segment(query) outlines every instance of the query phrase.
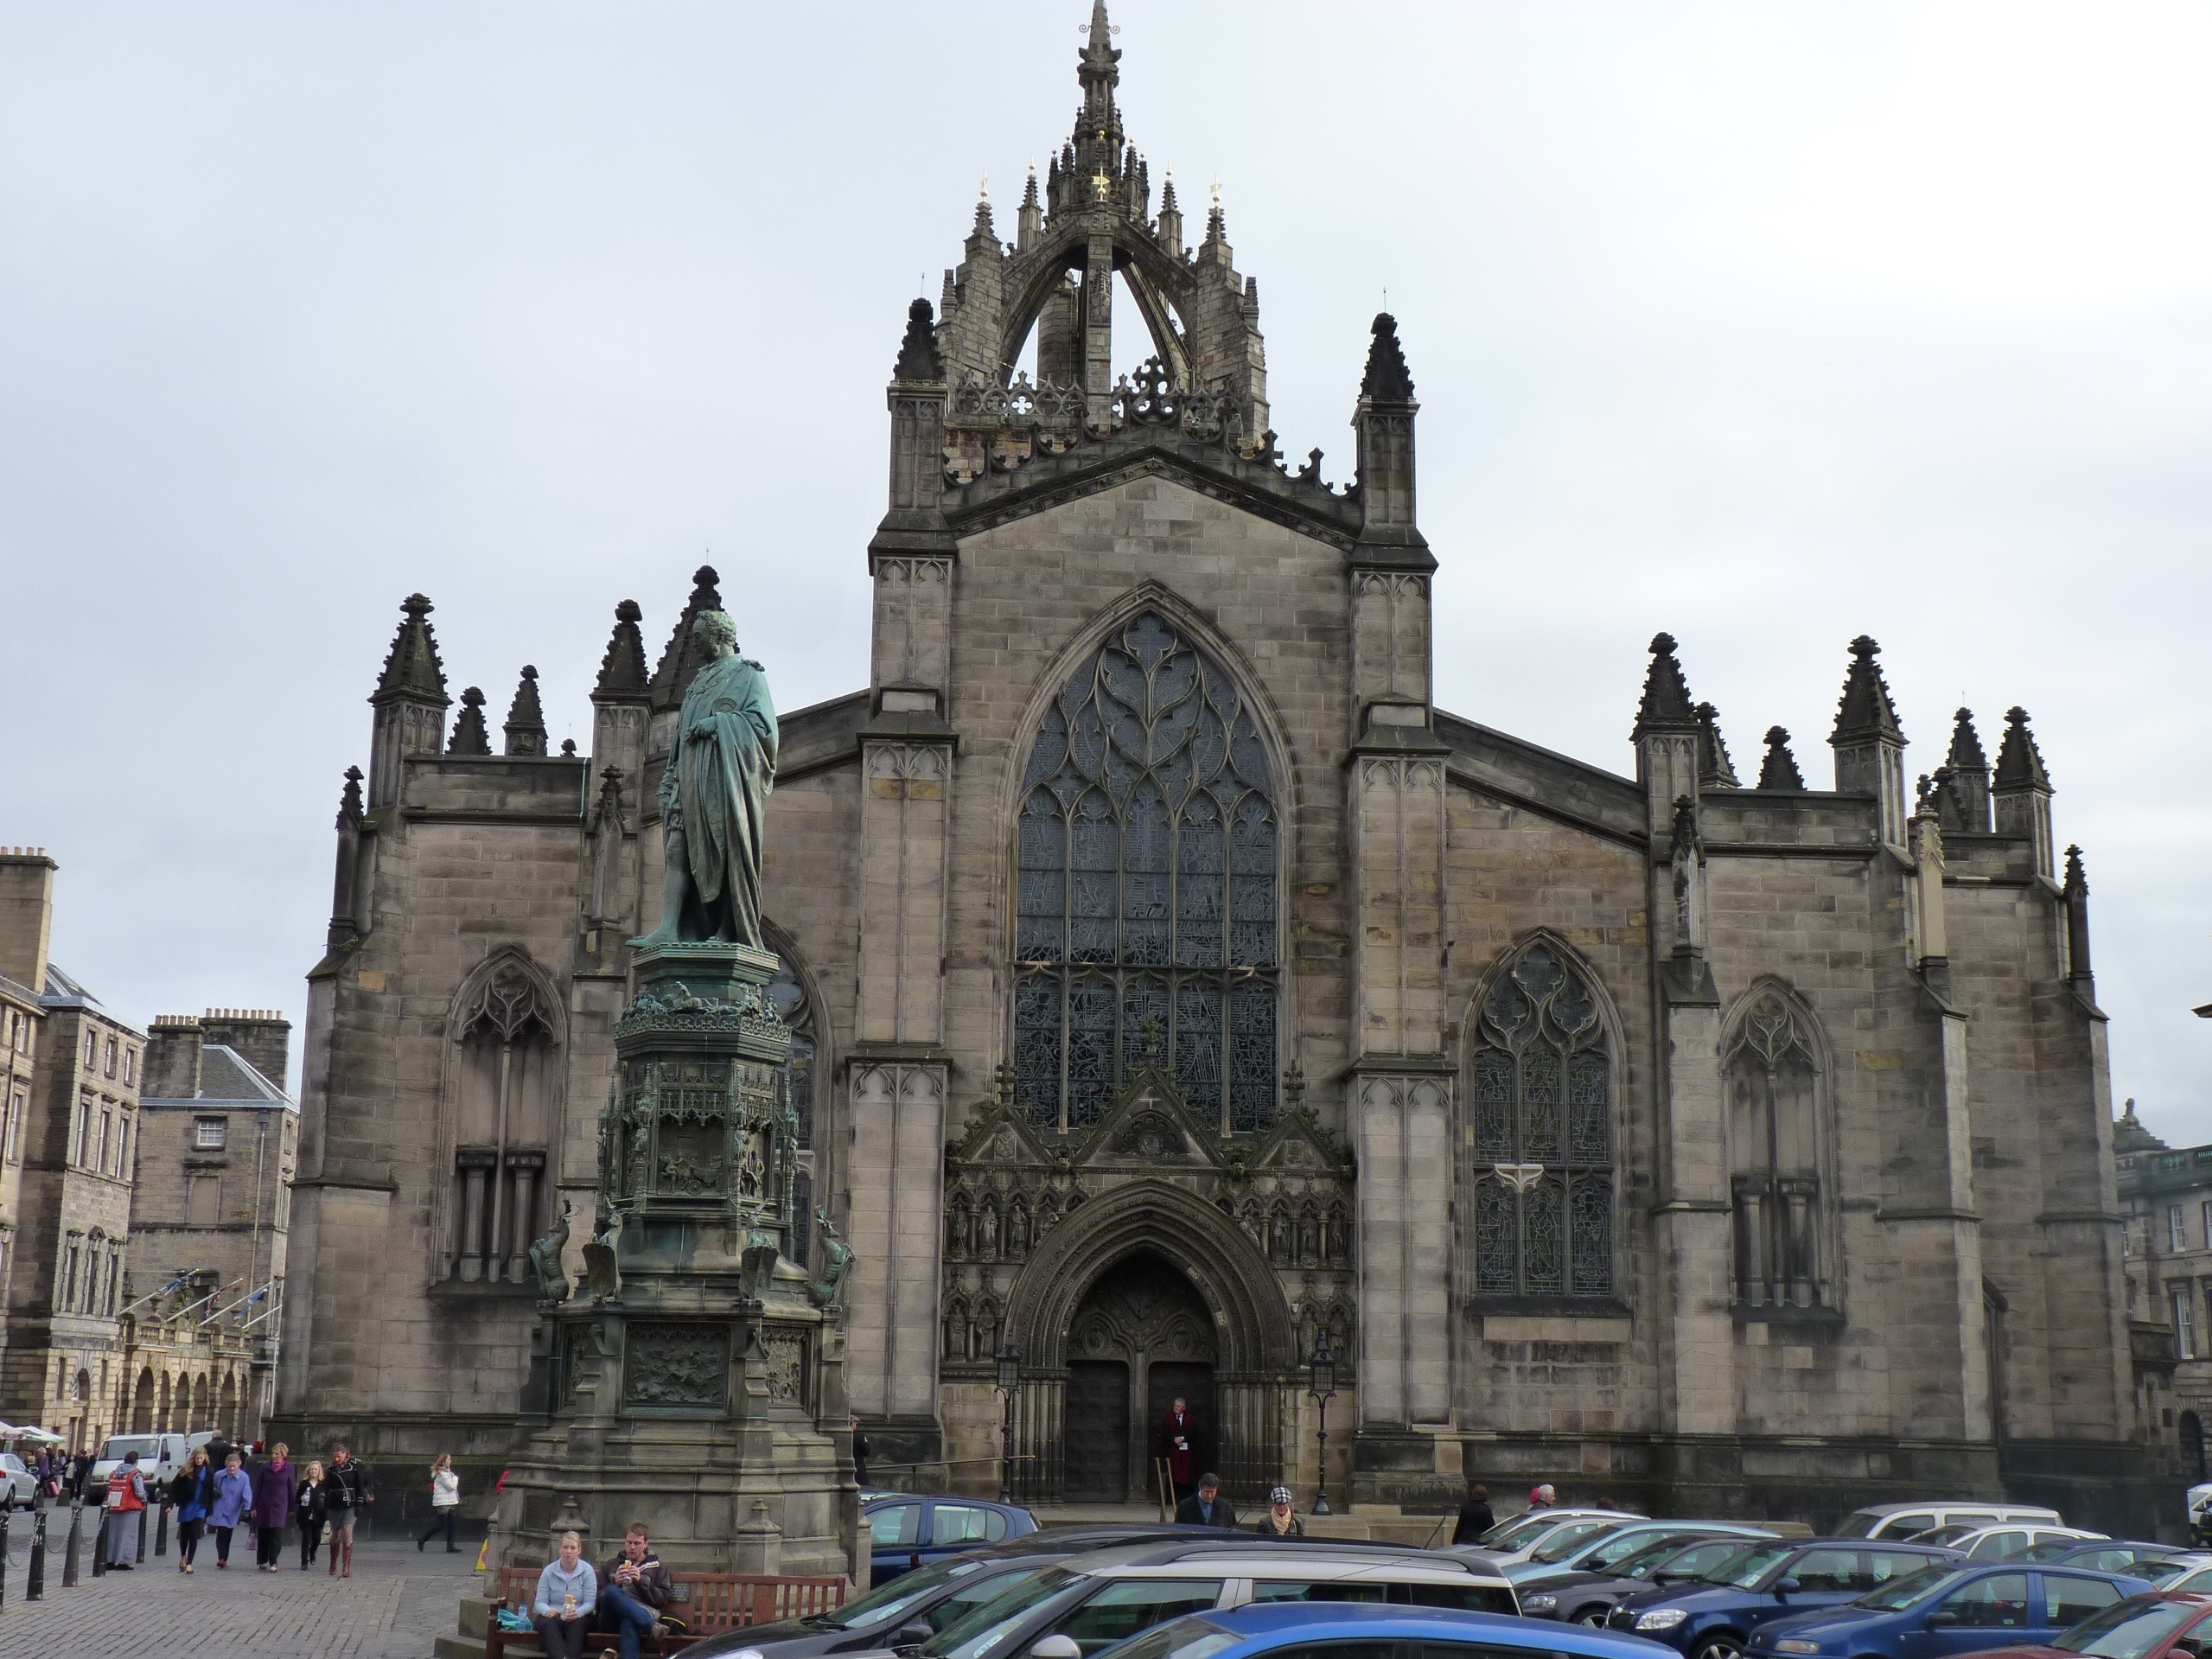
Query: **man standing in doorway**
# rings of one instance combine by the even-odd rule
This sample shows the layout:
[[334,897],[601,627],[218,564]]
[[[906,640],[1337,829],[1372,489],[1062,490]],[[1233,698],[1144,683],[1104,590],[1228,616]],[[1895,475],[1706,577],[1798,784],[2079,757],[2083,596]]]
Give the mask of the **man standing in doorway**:
[[1240,1525],[1234,1508],[1220,1492],[1220,1477],[1210,1471],[1200,1476],[1196,1491],[1180,1503],[1175,1515],[1177,1523],[1234,1530]]
[[1195,1455],[1195,1422],[1184,1397],[1176,1397],[1163,1422],[1161,1455],[1168,1464],[1173,1496],[1179,1503],[1190,1493]]

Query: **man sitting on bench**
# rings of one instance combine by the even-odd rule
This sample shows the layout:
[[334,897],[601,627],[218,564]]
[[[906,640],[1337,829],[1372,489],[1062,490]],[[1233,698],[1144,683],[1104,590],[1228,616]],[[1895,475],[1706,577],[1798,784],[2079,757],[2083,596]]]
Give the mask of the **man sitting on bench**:
[[639,1659],[641,1636],[654,1630],[661,1611],[673,1598],[673,1587],[667,1570],[650,1548],[648,1535],[643,1523],[634,1523],[628,1529],[622,1551],[609,1562],[600,1576],[602,1589],[597,1605],[599,1627],[617,1632],[622,1659]]

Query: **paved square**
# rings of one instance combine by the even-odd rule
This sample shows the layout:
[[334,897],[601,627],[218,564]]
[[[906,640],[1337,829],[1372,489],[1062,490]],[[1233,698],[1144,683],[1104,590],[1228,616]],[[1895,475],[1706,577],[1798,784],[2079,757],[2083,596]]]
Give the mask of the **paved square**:
[[405,1540],[358,1541],[350,1579],[331,1579],[322,1560],[308,1573],[298,1567],[296,1534],[289,1531],[280,1573],[256,1573],[251,1533],[242,1527],[234,1539],[229,1570],[216,1569],[212,1536],[201,1545],[194,1575],[178,1573],[173,1537],[166,1557],[149,1556],[135,1571],[93,1578],[91,1573],[93,1512],[86,1510],[78,1586],[61,1587],[69,1512],[61,1509],[50,1516],[45,1595],[35,1605],[23,1600],[31,1541],[31,1516],[10,1515],[4,1606],[0,1606],[0,1659],[126,1659],[184,1655],[264,1659],[429,1659],[436,1637],[456,1632],[458,1602],[475,1589],[475,1545],[450,1556],[437,1543],[420,1554]]

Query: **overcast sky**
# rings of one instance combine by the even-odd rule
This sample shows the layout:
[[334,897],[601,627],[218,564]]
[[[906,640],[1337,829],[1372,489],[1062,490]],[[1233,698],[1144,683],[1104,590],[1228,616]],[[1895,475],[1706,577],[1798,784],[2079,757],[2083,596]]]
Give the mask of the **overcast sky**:
[[[956,258],[986,174],[1007,235],[1023,170],[1068,131],[1084,0],[1005,6],[469,3],[0,3],[0,843],[44,845],[61,863],[54,953],[125,1019],[236,1004],[299,1011],[326,920],[340,774],[366,758],[370,691],[406,593],[427,591],[453,689],[482,685],[496,725],[526,660],[540,668],[551,735],[589,740],[589,691],[617,600],[637,598],[655,652],[705,557],[787,710],[866,681],[866,539],[883,507],[886,381],[907,302]],[[1280,443],[1342,480],[1367,322],[1388,290],[1421,398],[1422,521],[1437,556],[1440,704],[1621,773],[1648,636],[1674,632],[1693,692],[1718,704],[1741,771],[1780,722],[1816,787],[1851,636],[1877,635],[1920,773],[1940,762],[1954,705],[1972,705],[1992,756],[2007,705],[2028,707],[2055,783],[2058,838],[2084,845],[2116,1090],[2170,1139],[2212,1139],[2212,748],[2205,678],[2212,489],[2212,13],[2202,5],[1267,3],[1119,0],[1126,129],[1195,215],[1218,180],[1240,269],[1258,278]]]

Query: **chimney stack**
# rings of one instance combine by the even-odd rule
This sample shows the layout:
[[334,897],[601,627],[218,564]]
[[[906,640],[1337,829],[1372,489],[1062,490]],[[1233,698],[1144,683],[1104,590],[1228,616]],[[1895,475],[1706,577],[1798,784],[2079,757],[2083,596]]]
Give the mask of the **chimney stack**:
[[200,1087],[202,1034],[200,1020],[189,1015],[157,1015],[148,1033],[140,1088],[141,1099],[172,1100],[197,1098]]
[[208,1009],[199,1022],[202,1043],[227,1046],[236,1051],[277,1088],[284,1088],[288,1066],[290,1025],[279,1011],[263,1009]]
[[57,865],[42,847],[0,846],[0,973],[36,996],[43,992],[50,938],[54,882]]

